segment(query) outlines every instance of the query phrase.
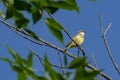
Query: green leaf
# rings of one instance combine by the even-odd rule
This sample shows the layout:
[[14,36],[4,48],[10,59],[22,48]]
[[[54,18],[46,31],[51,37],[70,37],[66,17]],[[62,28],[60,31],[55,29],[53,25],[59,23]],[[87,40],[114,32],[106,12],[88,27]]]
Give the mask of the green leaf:
[[[71,76],[72,72],[67,72],[65,73],[66,77],[67,78],[69,78]],[[67,79],[67,80],[68,80],[69,79]]]
[[52,14],[56,12],[56,11],[59,9],[50,5],[50,1],[54,1],[52,0],[47,1],[49,0],[41,0],[37,1],[33,0],[30,0],[34,5],[36,7],[39,9],[47,11],[47,12]]
[[51,0],[40,0],[37,2],[39,2],[41,7],[44,7],[50,5],[47,3]]
[[32,74],[34,75],[31,75],[33,79],[34,80],[50,80],[46,77],[40,76],[35,75],[37,74]]
[[12,0],[2,0],[2,1],[7,8],[11,7],[14,3],[14,1]]
[[29,21],[28,19],[24,18],[20,18],[16,20],[15,19],[15,23],[17,27],[17,28],[26,27],[28,25]]
[[19,10],[17,10],[12,6],[13,7],[9,7],[7,10],[6,15],[6,19],[8,19],[12,17],[13,17],[17,20],[19,20],[25,17],[23,15]]
[[46,23],[51,26],[53,27],[57,30],[61,30],[62,28],[62,26],[55,20],[51,18],[46,18]]
[[45,77],[38,76],[37,78],[34,78],[34,80],[50,80]]
[[32,17],[34,25],[39,19],[41,19],[42,15],[42,11],[36,7],[34,7],[32,11]]
[[12,17],[13,15],[13,14],[10,9],[7,9],[6,14],[5,20],[6,19],[8,19]]
[[84,57],[79,57],[73,60],[72,61],[68,68],[71,68],[69,69],[74,68],[80,67],[83,68],[87,65],[86,60],[86,58]]
[[49,61],[47,55],[45,55],[44,60],[44,67],[47,74],[48,72],[48,74],[50,78],[50,80],[65,80],[63,76],[59,73],[58,73],[52,69],[51,64],[50,66]]
[[44,60],[44,67],[46,72],[49,72],[47,71],[52,70],[52,68],[50,64],[49,65],[49,61],[47,55],[45,55]]
[[14,63],[13,61],[8,58],[0,58],[0,60],[7,62],[12,66]]
[[17,64],[21,65],[22,66],[23,66],[22,61],[23,63],[23,60],[20,56],[19,54],[14,51],[8,46],[7,47],[9,52],[13,57]]
[[15,72],[23,74],[24,70],[23,72],[23,66],[22,68],[16,65],[14,66],[13,64],[12,68]]
[[33,72],[32,68],[28,67],[25,67],[23,70],[25,73],[27,77],[34,74],[34,70]]
[[63,38],[62,31],[61,33],[62,27],[58,22],[53,19],[49,18],[45,18],[47,19],[45,21],[49,29],[54,36],[63,44],[64,43]]
[[56,1],[58,2],[51,1],[51,6],[58,8],[67,9],[68,10],[72,10],[74,8],[72,6],[68,4],[64,1]]
[[[29,54],[27,60],[22,58],[23,57],[18,56],[20,55],[14,51],[8,46],[7,46],[9,53],[13,56],[14,60],[14,61],[11,60],[7,58],[0,58],[0,60],[2,60],[9,63],[12,69],[12,70],[16,72],[18,76],[18,79],[16,80],[22,80],[20,79],[25,80],[29,77],[32,76],[36,77],[34,76],[36,76],[37,79],[34,80],[41,80],[39,79],[40,77],[36,75],[32,69],[32,63],[33,59],[31,58],[33,58],[33,54],[31,53]],[[48,79],[43,79],[46,80]]]
[[75,74],[74,80],[94,80],[94,79],[100,72],[101,71],[92,70],[94,71],[86,70],[85,68],[81,70],[80,68],[77,68]]
[[12,69],[16,72],[18,73],[20,79],[20,73],[22,77],[23,76],[24,79],[26,80],[28,76],[31,76],[29,74],[31,73],[27,72],[27,68],[25,67],[16,66],[12,66]]
[[17,76],[18,80],[26,80],[27,79],[25,75],[20,73],[17,74],[18,78]]
[[34,73],[31,68],[26,67],[28,66],[21,67],[17,65],[18,66],[13,66],[12,69],[18,73],[20,73],[22,76],[22,73],[24,77],[29,78],[27,77],[34,74]]
[[38,36],[32,31],[30,29],[24,28],[24,29],[29,35],[30,36],[35,39],[38,40],[39,40]]
[[94,79],[100,72],[101,71],[95,70],[91,71],[86,71],[86,75],[84,75],[88,77],[88,80],[90,79]]
[[96,70],[92,70],[86,69],[85,65],[86,66],[87,65],[86,60],[86,58],[84,57],[79,57],[73,60],[68,68],[72,69],[71,68],[77,69],[75,71],[75,73],[74,80],[94,80],[94,79],[97,75],[97,73],[98,75],[100,71]]
[[53,14],[58,10],[60,9],[52,6],[48,6],[44,8],[46,9],[45,10],[49,13]]
[[67,3],[73,6],[73,9],[77,11],[79,14],[79,8],[77,4],[76,0],[66,0]]
[[6,19],[12,18],[12,16],[15,20],[15,23],[17,27],[17,28],[26,27],[28,25],[29,21],[27,18],[25,18],[23,14],[22,15],[22,11],[21,13],[20,11],[16,9],[12,6],[13,7],[9,7],[11,8],[7,9],[6,15]]
[[31,12],[31,4],[30,4],[26,1],[14,0],[14,6],[13,4],[14,8],[15,8],[19,10],[28,10],[26,11]]
[[34,80],[49,80],[47,77],[41,76],[38,75],[33,72],[31,75],[31,76],[33,79]]
[[32,67],[33,61],[33,54],[31,52],[28,56],[27,61],[27,67]]
[[[75,11],[79,12],[79,10],[76,3],[75,4],[75,0],[73,1],[74,0],[70,0],[68,1],[58,1],[54,2],[56,1],[52,1],[51,0],[50,5],[57,8],[61,8],[67,10],[77,10]],[[72,1],[72,2],[71,3],[71,1]]]
[[1,9],[0,10],[0,16],[3,18],[5,18],[5,14],[3,13]]

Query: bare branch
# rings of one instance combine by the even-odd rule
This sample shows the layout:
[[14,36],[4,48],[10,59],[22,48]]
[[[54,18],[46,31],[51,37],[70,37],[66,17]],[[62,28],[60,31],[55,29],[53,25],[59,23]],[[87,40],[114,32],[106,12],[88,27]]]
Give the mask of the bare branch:
[[101,32],[104,33],[103,25],[101,12],[99,12],[99,18],[100,24]]
[[109,30],[112,25],[112,22],[111,22],[106,29],[104,33],[105,36],[108,30]]
[[[64,50],[63,50],[56,46],[40,38],[39,37],[39,41],[37,41],[33,39],[27,34],[26,33],[22,34],[23,33],[21,29],[16,29],[16,27],[0,19],[0,23],[1,21],[3,23],[13,31],[22,37],[34,43],[40,45],[44,45],[40,43],[43,43],[49,47],[51,47],[55,49],[60,51],[60,52],[64,53]],[[66,52],[66,56],[67,55],[73,58],[75,58],[77,57],[73,55],[68,52]],[[24,36],[24,34],[25,34],[25,35]]]
[[38,57],[39,60],[42,65],[43,67],[44,65],[43,64],[43,60],[41,56],[32,50],[31,48],[27,47],[29,51],[37,57]]
[[[60,62],[61,67],[64,66],[63,65],[62,62],[62,58],[59,51],[58,50],[58,54]],[[64,69],[62,67],[61,70],[62,70],[62,74],[64,75]]]
[[92,54],[91,57],[93,61],[96,68],[97,68],[97,64],[95,58],[94,59],[94,54]]
[[[97,65],[94,55],[93,53],[91,56],[91,57],[93,61],[95,67],[98,68]],[[102,76],[98,75],[95,79],[95,80],[99,80],[100,77],[100,80],[104,80]]]
[[105,31],[105,33],[103,29],[102,18],[101,13],[99,14],[100,20],[100,26],[102,31],[102,35],[104,42],[106,48],[109,56],[114,66],[114,67],[119,74],[120,74],[120,70],[118,66],[113,57],[109,47],[108,44],[106,37],[106,35],[105,35],[109,29],[111,27],[112,23],[109,24]]
[[120,75],[120,70],[112,55],[112,54],[108,45],[108,43],[105,35],[103,35],[104,42],[108,53],[111,60],[115,68]]

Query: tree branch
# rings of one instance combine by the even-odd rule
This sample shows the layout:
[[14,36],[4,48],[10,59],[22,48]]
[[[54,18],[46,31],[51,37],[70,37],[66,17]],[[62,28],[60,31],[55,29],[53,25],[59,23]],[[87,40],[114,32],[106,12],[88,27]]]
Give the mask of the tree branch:
[[[93,61],[95,68],[99,68],[97,66],[97,64],[93,53],[91,56],[92,61]],[[102,76],[98,75],[95,79],[95,80],[99,80],[100,77],[100,80],[104,80]]]
[[[100,75],[104,77],[104,78],[108,80],[112,80],[112,78],[111,78],[104,73],[102,72],[100,72]],[[100,71],[98,69],[89,64],[88,63],[87,67],[93,70],[97,70]]]
[[108,44],[106,37],[106,34],[107,32],[110,28],[112,24],[111,22],[108,27],[107,27],[105,31],[103,30],[103,26],[101,13],[99,13],[100,26],[102,33],[102,35],[104,42],[106,48],[109,56],[114,66],[114,67],[119,74],[120,74],[120,70],[118,66],[113,57],[109,47]]
[[[24,32],[24,34],[22,34],[23,33],[22,29],[16,29],[16,27],[0,19],[0,22],[4,23],[7,27],[9,27],[10,29],[22,37],[32,42],[38,44],[38,45],[44,45],[40,43],[43,43],[46,44],[48,47],[51,47],[53,48],[60,51],[61,52],[64,53],[64,50],[61,49],[62,49],[56,46],[54,44],[52,44],[40,38],[39,38],[39,41],[33,39],[28,34]],[[66,52],[66,55],[70,56],[70,57],[75,58],[77,57],[69,53],[69,52]],[[24,34],[26,34],[24,35]]]

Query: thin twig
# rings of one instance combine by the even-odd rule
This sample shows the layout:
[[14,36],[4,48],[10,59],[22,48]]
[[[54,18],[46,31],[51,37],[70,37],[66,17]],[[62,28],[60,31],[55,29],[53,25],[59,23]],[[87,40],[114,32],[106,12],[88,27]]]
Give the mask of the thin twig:
[[84,57],[86,57],[86,53],[84,49],[82,47],[78,46],[78,47],[81,51]]
[[[39,60],[42,64],[43,66],[44,59],[38,54],[30,48],[28,48],[33,54],[37,56]],[[54,64],[50,63],[47,63],[54,67],[61,68],[67,68],[63,66],[58,66]]]
[[[108,80],[112,80],[112,78],[111,78],[104,73],[102,72],[100,72],[100,75],[104,77],[104,78]],[[89,64],[88,63],[87,67],[93,70],[97,70],[100,71],[98,69]]]
[[120,74],[120,70],[118,66],[113,57],[109,47],[108,44],[106,37],[106,35],[105,35],[111,26],[112,23],[111,22],[107,28],[106,27],[105,33],[103,29],[102,18],[101,13],[99,13],[100,21],[100,28],[101,26],[102,35],[104,42],[106,48],[109,56],[114,66],[114,67],[119,74]]
[[78,58],[80,55],[80,49],[78,47]]
[[105,36],[108,30],[109,30],[112,25],[112,21],[108,26],[104,32],[104,34]]
[[102,34],[104,33],[103,24],[102,20],[102,16],[100,12],[99,11],[99,15],[100,27]]
[[[59,51],[57,51],[58,53],[59,58],[61,67],[63,66],[62,62],[62,58]],[[61,68],[63,76],[64,74],[64,69],[62,68]]]
[[[91,56],[91,58],[94,64],[95,68],[97,68],[97,64],[93,53]],[[99,80],[99,74],[95,79],[95,80]],[[103,80],[103,79],[102,78],[102,80]]]
[[31,49],[32,48],[27,47],[29,51],[37,57],[38,57],[39,60],[42,65],[43,67],[44,65],[43,64],[43,60],[41,56]]
[[[17,29],[12,30],[20,36],[36,44],[41,45],[41,42],[45,44],[49,47],[53,48],[60,51],[60,52],[64,53],[64,50],[55,46],[56,45],[50,44],[51,43],[44,41],[46,40],[40,39],[40,41],[36,41],[31,39],[32,38],[28,38],[26,35],[20,34],[20,32],[23,33],[22,32],[17,30]],[[12,27],[14,26],[0,19],[0,23],[1,22],[11,29],[14,29]],[[104,73],[102,72],[100,72],[101,75],[108,80],[113,80],[111,78]],[[88,63],[87,67],[93,70],[98,70],[98,69],[89,64]],[[76,59],[74,58],[78,58],[77,57],[73,55],[68,52],[66,52],[66,56],[67,55],[70,57]],[[54,66],[59,67],[57,66],[53,64]],[[61,67],[60,66],[60,68],[61,68]]]
[[94,63],[94,65],[97,69],[97,64],[95,58],[94,59],[94,54],[92,54],[91,57]]

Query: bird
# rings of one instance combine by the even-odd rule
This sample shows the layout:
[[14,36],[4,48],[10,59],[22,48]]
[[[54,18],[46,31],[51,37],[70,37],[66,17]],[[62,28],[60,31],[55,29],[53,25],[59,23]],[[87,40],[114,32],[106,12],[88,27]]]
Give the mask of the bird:
[[[81,46],[84,41],[84,36],[86,32],[84,30],[80,30],[77,35],[73,37],[71,41],[67,44],[64,50],[65,53],[68,49],[75,47],[77,47],[79,44]],[[76,46],[76,44],[77,44],[77,45]]]

